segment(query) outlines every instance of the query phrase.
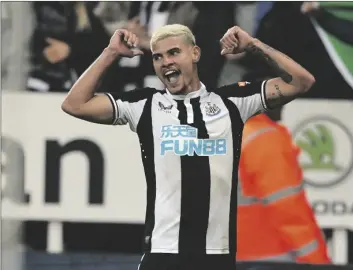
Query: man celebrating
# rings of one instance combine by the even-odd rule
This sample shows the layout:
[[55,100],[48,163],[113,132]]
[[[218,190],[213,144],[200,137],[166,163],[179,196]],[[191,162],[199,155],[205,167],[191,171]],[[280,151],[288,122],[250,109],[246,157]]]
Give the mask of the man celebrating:
[[134,34],[126,30],[116,31],[107,47],[98,58],[75,83],[62,105],[62,109],[72,116],[95,123],[121,125],[129,123],[131,130],[138,134],[147,185],[147,203],[145,227],[144,254],[139,270],[178,269],[234,269],[234,255],[236,247],[236,219],[238,166],[243,125],[247,119],[258,113],[287,103],[309,89],[314,82],[313,76],[301,66],[283,54],[253,38],[237,26],[229,29],[220,41],[222,55],[246,52],[262,58],[279,76],[266,81],[251,83],[245,82],[214,89],[207,89],[198,79],[197,64],[201,55],[201,50],[196,44],[194,36],[188,28],[182,25],[166,25],[155,32],[151,39],[151,47],[155,72],[167,88],[162,91],[150,88],[139,89],[129,92],[118,94],[95,95],[95,88],[106,69],[119,57],[133,57],[143,53],[137,49],[138,40]]

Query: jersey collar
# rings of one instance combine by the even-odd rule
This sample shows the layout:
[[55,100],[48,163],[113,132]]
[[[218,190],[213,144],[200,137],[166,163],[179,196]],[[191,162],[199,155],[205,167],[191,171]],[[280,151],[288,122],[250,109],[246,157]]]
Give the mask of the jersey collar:
[[207,92],[205,85],[201,82],[200,81],[201,86],[199,90],[191,92],[185,95],[175,95],[171,94],[167,88],[166,89],[167,94],[173,98],[175,100],[182,100],[195,98],[200,97],[206,96]]

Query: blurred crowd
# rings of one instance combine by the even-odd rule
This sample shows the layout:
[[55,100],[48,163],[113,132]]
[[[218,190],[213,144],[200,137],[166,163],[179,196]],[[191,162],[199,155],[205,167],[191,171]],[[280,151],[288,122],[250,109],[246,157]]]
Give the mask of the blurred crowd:
[[210,88],[242,80],[255,80],[270,76],[269,69],[262,63],[250,58],[246,55],[235,59],[230,57],[226,58],[220,55],[219,41],[228,28],[238,25],[251,34],[269,45],[287,54],[306,68],[315,76],[317,82],[312,90],[305,95],[310,98],[338,98],[353,99],[352,87],[344,78],[331,59],[314,26],[315,22],[343,42],[353,46],[353,21],[336,17],[317,2],[184,2],[180,1],[162,2],[155,1],[97,2],[46,2],[3,2],[1,18],[2,44],[2,89],[11,90],[24,90],[40,92],[67,92],[75,81],[98,56],[107,45],[112,34],[119,28],[127,28],[139,37],[141,50],[146,54],[132,59],[120,59],[109,68],[99,86],[100,91],[128,91],[137,87],[147,86],[161,88],[160,82],[154,74],[149,46],[149,41],[152,31],[165,24],[180,23],[191,28],[195,35],[197,43],[202,48],[202,55],[199,67],[201,81]]

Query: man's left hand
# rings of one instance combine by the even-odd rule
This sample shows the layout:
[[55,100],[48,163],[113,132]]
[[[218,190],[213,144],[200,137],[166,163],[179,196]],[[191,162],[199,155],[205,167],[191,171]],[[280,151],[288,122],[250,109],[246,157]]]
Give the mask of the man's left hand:
[[54,64],[64,60],[69,56],[71,50],[70,46],[66,43],[62,41],[56,39],[50,38],[46,38],[46,40],[49,45],[50,46],[45,47],[43,53],[46,58],[50,63]]
[[255,39],[246,32],[239,27],[238,26],[234,26],[227,31],[220,41],[221,45],[221,55],[232,54],[238,54],[244,52],[245,48],[251,44]]

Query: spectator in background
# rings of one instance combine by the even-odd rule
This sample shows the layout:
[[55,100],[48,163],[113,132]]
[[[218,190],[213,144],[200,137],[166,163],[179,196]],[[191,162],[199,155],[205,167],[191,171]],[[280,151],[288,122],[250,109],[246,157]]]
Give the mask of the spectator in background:
[[93,10],[96,4],[95,2],[33,2],[36,23],[30,46],[31,54],[31,68],[27,82],[27,87],[29,90],[42,92],[51,91],[68,91],[77,77],[81,75],[84,71],[100,53],[109,41],[109,36],[98,18],[94,15]]
[[[256,20],[258,5],[269,2],[258,2],[260,3],[252,2],[238,2],[233,5],[233,9],[234,21],[246,31],[254,35],[256,26]],[[233,55],[225,55],[225,62],[220,75],[218,79],[218,86],[221,86],[231,84],[235,81],[241,81],[244,74],[247,70],[238,60],[243,57],[244,53],[243,54]]]
[[197,14],[197,11],[192,2],[181,2],[173,1],[169,2],[153,1],[133,1],[131,2],[101,2],[97,7],[95,12],[102,20],[107,30],[112,34],[117,29],[123,28],[128,30],[135,34],[139,39],[139,47],[145,53],[143,57],[137,56],[131,59],[123,58],[118,60],[110,66],[105,75],[100,89],[119,89],[124,91],[128,91],[137,87],[154,87],[158,88],[163,87],[158,79],[155,75],[152,64],[152,56],[150,50],[150,39],[152,32],[158,28],[168,24],[180,23],[191,28]]
[[226,60],[226,58],[219,53],[220,49],[219,42],[225,30],[231,27],[235,24],[234,15],[234,2],[193,2],[194,6],[197,8],[198,14],[192,27],[192,31],[194,32],[197,43],[202,48],[202,56],[198,66],[200,80],[205,84],[208,89],[216,88],[224,65]]
[[316,222],[314,214],[307,200],[303,186],[303,179],[302,170],[297,159],[300,149],[294,145],[289,131],[283,126],[275,122],[280,120],[281,108],[263,114],[257,115],[246,122],[243,133],[242,149],[239,167],[237,230],[237,252],[236,257],[237,261],[243,261],[294,262],[316,264],[325,264],[330,262],[322,232]]
[[[162,86],[154,73],[149,43],[151,33],[158,28],[166,24],[171,24],[178,23],[188,26],[194,33],[198,44],[204,48],[202,53],[206,57],[202,57],[199,64],[200,77],[207,87],[212,88],[216,87],[223,66],[225,61],[224,57],[220,55],[219,41],[223,32],[234,24],[234,4],[230,2],[193,2],[173,1],[169,2],[151,1],[136,1],[132,2],[103,2],[97,7],[96,14],[102,18],[106,27],[112,34],[114,29],[125,28],[137,35],[140,41],[140,46],[144,53],[144,57],[137,56],[132,59],[120,59],[110,67],[106,74],[117,74],[116,70],[119,70],[119,76],[111,76],[116,82],[109,82],[116,89],[122,89],[129,90],[138,87],[142,87],[146,86],[160,88]],[[113,89],[106,84],[104,88],[109,89]],[[212,20],[212,18],[217,18],[217,20]]]
[[349,43],[347,44],[353,45],[353,20],[347,20],[336,16],[331,13],[320,7],[319,2],[304,2],[301,7],[301,13],[312,16],[316,19],[320,26],[328,32],[344,42]]
[[254,31],[255,33],[258,29],[258,27],[263,17],[271,10],[273,6],[273,2],[271,1],[259,1],[261,2],[257,2],[256,7],[255,20],[255,24]]
[[[304,2],[273,2],[273,6],[264,16],[260,23],[255,36],[264,42],[291,56],[294,60],[299,62],[302,66],[311,71],[316,79],[316,82],[311,91],[302,96],[310,99],[311,98],[353,99],[353,92],[352,88],[345,80],[340,72],[335,66],[308,16],[302,14],[301,7]],[[247,55],[239,61],[245,66],[254,70],[251,74],[246,74],[244,78],[248,80],[252,78],[265,75],[269,76],[273,75],[267,73],[265,64]]]
[[117,29],[125,28],[128,23],[128,15],[130,11],[131,3],[130,1],[100,1],[94,10],[94,14],[99,17],[103,24],[107,32],[112,36]]

